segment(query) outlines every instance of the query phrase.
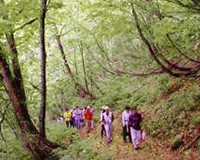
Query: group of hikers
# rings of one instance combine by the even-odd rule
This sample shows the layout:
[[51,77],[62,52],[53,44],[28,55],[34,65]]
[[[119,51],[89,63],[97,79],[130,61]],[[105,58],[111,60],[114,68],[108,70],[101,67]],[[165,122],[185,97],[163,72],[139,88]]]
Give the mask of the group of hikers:
[[60,117],[61,122],[63,117],[64,119],[67,127],[75,127],[79,130],[81,130],[86,124],[87,129],[87,133],[89,133],[94,127],[94,122],[93,118],[94,114],[94,110],[92,106],[90,106],[83,108],[77,106],[70,109],[69,108],[67,105],[65,105],[61,108],[62,112],[62,115]]
[[[94,113],[95,113],[94,109],[90,104],[88,107],[82,108],[77,106],[70,109],[66,104],[62,108],[62,115],[60,120],[64,119],[67,127],[76,127],[80,132],[85,125],[86,129],[87,134],[95,128],[94,117]],[[130,143],[133,143],[134,148],[137,149],[139,148],[139,145],[144,136],[141,130],[141,126],[140,126],[142,119],[141,114],[137,112],[137,110],[128,106],[127,105],[121,115],[122,127],[123,141],[127,143],[127,136],[128,138]],[[109,107],[109,105],[103,105],[101,109],[99,118],[101,125],[101,137],[105,136],[108,144],[112,142],[113,132],[113,127],[114,115],[111,111]]]

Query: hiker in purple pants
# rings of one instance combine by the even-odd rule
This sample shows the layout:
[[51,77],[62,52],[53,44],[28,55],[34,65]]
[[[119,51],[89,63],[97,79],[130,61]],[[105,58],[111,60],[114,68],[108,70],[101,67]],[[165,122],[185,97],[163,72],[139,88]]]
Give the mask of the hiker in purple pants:
[[140,124],[142,120],[141,114],[140,114],[134,109],[133,108],[132,113],[129,118],[130,131],[133,144],[135,149],[138,149],[139,147],[140,142],[142,137],[141,132],[141,128]]
[[73,113],[74,115],[75,126],[77,129],[81,129],[82,125],[81,124],[82,116],[82,112],[78,107],[77,105],[76,108]]

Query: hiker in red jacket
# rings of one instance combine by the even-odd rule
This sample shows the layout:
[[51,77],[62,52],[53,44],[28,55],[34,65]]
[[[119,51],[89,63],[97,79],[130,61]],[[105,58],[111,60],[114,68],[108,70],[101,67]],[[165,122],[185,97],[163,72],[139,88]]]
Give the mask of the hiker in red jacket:
[[132,109],[132,113],[129,118],[130,131],[133,144],[135,149],[138,149],[139,148],[139,144],[141,140],[142,137],[141,132],[141,128],[140,124],[142,120],[141,114],[140,114],[134,109]]
[[91,124],[93,116],[90,110],[90,107],[87,107],[85,111],[84,115],[86,126],[86,133],[89,133],[91,129]]

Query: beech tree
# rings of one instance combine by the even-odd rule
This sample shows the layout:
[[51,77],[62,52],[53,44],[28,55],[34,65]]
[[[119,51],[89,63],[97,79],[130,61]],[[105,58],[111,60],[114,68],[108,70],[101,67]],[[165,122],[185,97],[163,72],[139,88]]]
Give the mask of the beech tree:
[[[10,27],[9,30],[3,30],[1,33],[1,38],[5,38],[7,41],[1,41],[0,48],[0,62],[1,70],[0,75],[1,81],[10,99],[13,108],[12,111],[14,113],[17,124],[16,127],[16,133],[19,138],[21,142],[23,147],[29,152],[34,159],[45,159],[54,148],[59,146],[53,143],[52,143],[46,139],[45,134],[45,127],[44,123],[45,119],[45,96],[46,92],[45,87],[46,86],[45,81],[45,58],[44,29],[44,25],[46,9],[46,5],[47,1],[45,0],[41,2],[41,15],[40,19],[41,25],[41,34],[40,32],[41,37],[42,67],[42,87],[41,91],[42,97],[41,114],[40,119],[41,123],[39,132],[36,127],[33,123],[30,117],[27,107],[28,106],[22,77],[18,55],[19,55],[15,41],[15,28]],[[21,28],[26,25],[33,23],[36,20],[32,20],[27,23],[21,26]],[[1,7],[4,6],[9,5],[1,1]],[[5,16],[4,19],[9,22],[9,17]]]

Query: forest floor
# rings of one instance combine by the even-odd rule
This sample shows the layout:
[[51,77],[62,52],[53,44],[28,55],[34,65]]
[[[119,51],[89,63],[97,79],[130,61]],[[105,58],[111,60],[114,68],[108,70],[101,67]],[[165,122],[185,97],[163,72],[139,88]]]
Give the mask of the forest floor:
[[94,141],[94,145],[98,146],[99,142],[100,143],[99,148],[101,151],[102,149],[105,154],[107,149],[108,151],[110,147],[113,150],[115,150],[116,156],[116,160],[181,160],[185,159],[190,160],[200,160],[200,155],[199,155],[195,152],[190,151],[186,152],[183,154],[179,153],[179,151],[172,151],[169,142],[166,141],[166,142],[158,140],[149,136],[146,137],[145,141],[142,142],[139,150],[134,149],[132,144],[128,142],[126,143],[125,144],[122,140],[121,130],[122,130],[120,119],[119,117],[114,124],[114,135],[115,133],[114,138],[113,145],[112,143],[109,147],[104,141],[103,143],[98,141],[97,142],[99,134],[95,135],[92,135],[91,140]]
[[[117,117],[114,122],[114,130],[113,139],[112,143],[108,145],[106,142],[105,137],[102,138],[100,135],[100,126],[97,126],[96,130],[88,135],[87,136],[83,134],[81,136],[80,141],[84,139],[88,141],[87,142],[85,147],[86,149],[89,145],[93,152],[94,152],[93,157],[87,156],[88,157],[83,157],[81,158],[79,152],[77,157],[76,159],[74,155],[74,158],[67,158],[63,157],[62,160],[69,159],[74,160],[72,159],[91,160],[99,160],[97,159],[106,160],[200,160],[200,155],[195,151],[191,149],[181,153],[179,149],[172,152],[170,144],[166,139],[166,141],[162,141],[152,137],[149,135],[147,135],[146,139],[142,142],[139,150],[134,149],[132,144],[128,142],[126,143],[123,142],[121,133],[122,129],[121,125],[121,121],[120,117]],[[85,150],[85,154],[91,154],[86,152],[88,151],[86,150]],[[80,150],[80,151],[84,152],[84,149]],[[79,143],[79,145],[81,144],[83,143]]]

